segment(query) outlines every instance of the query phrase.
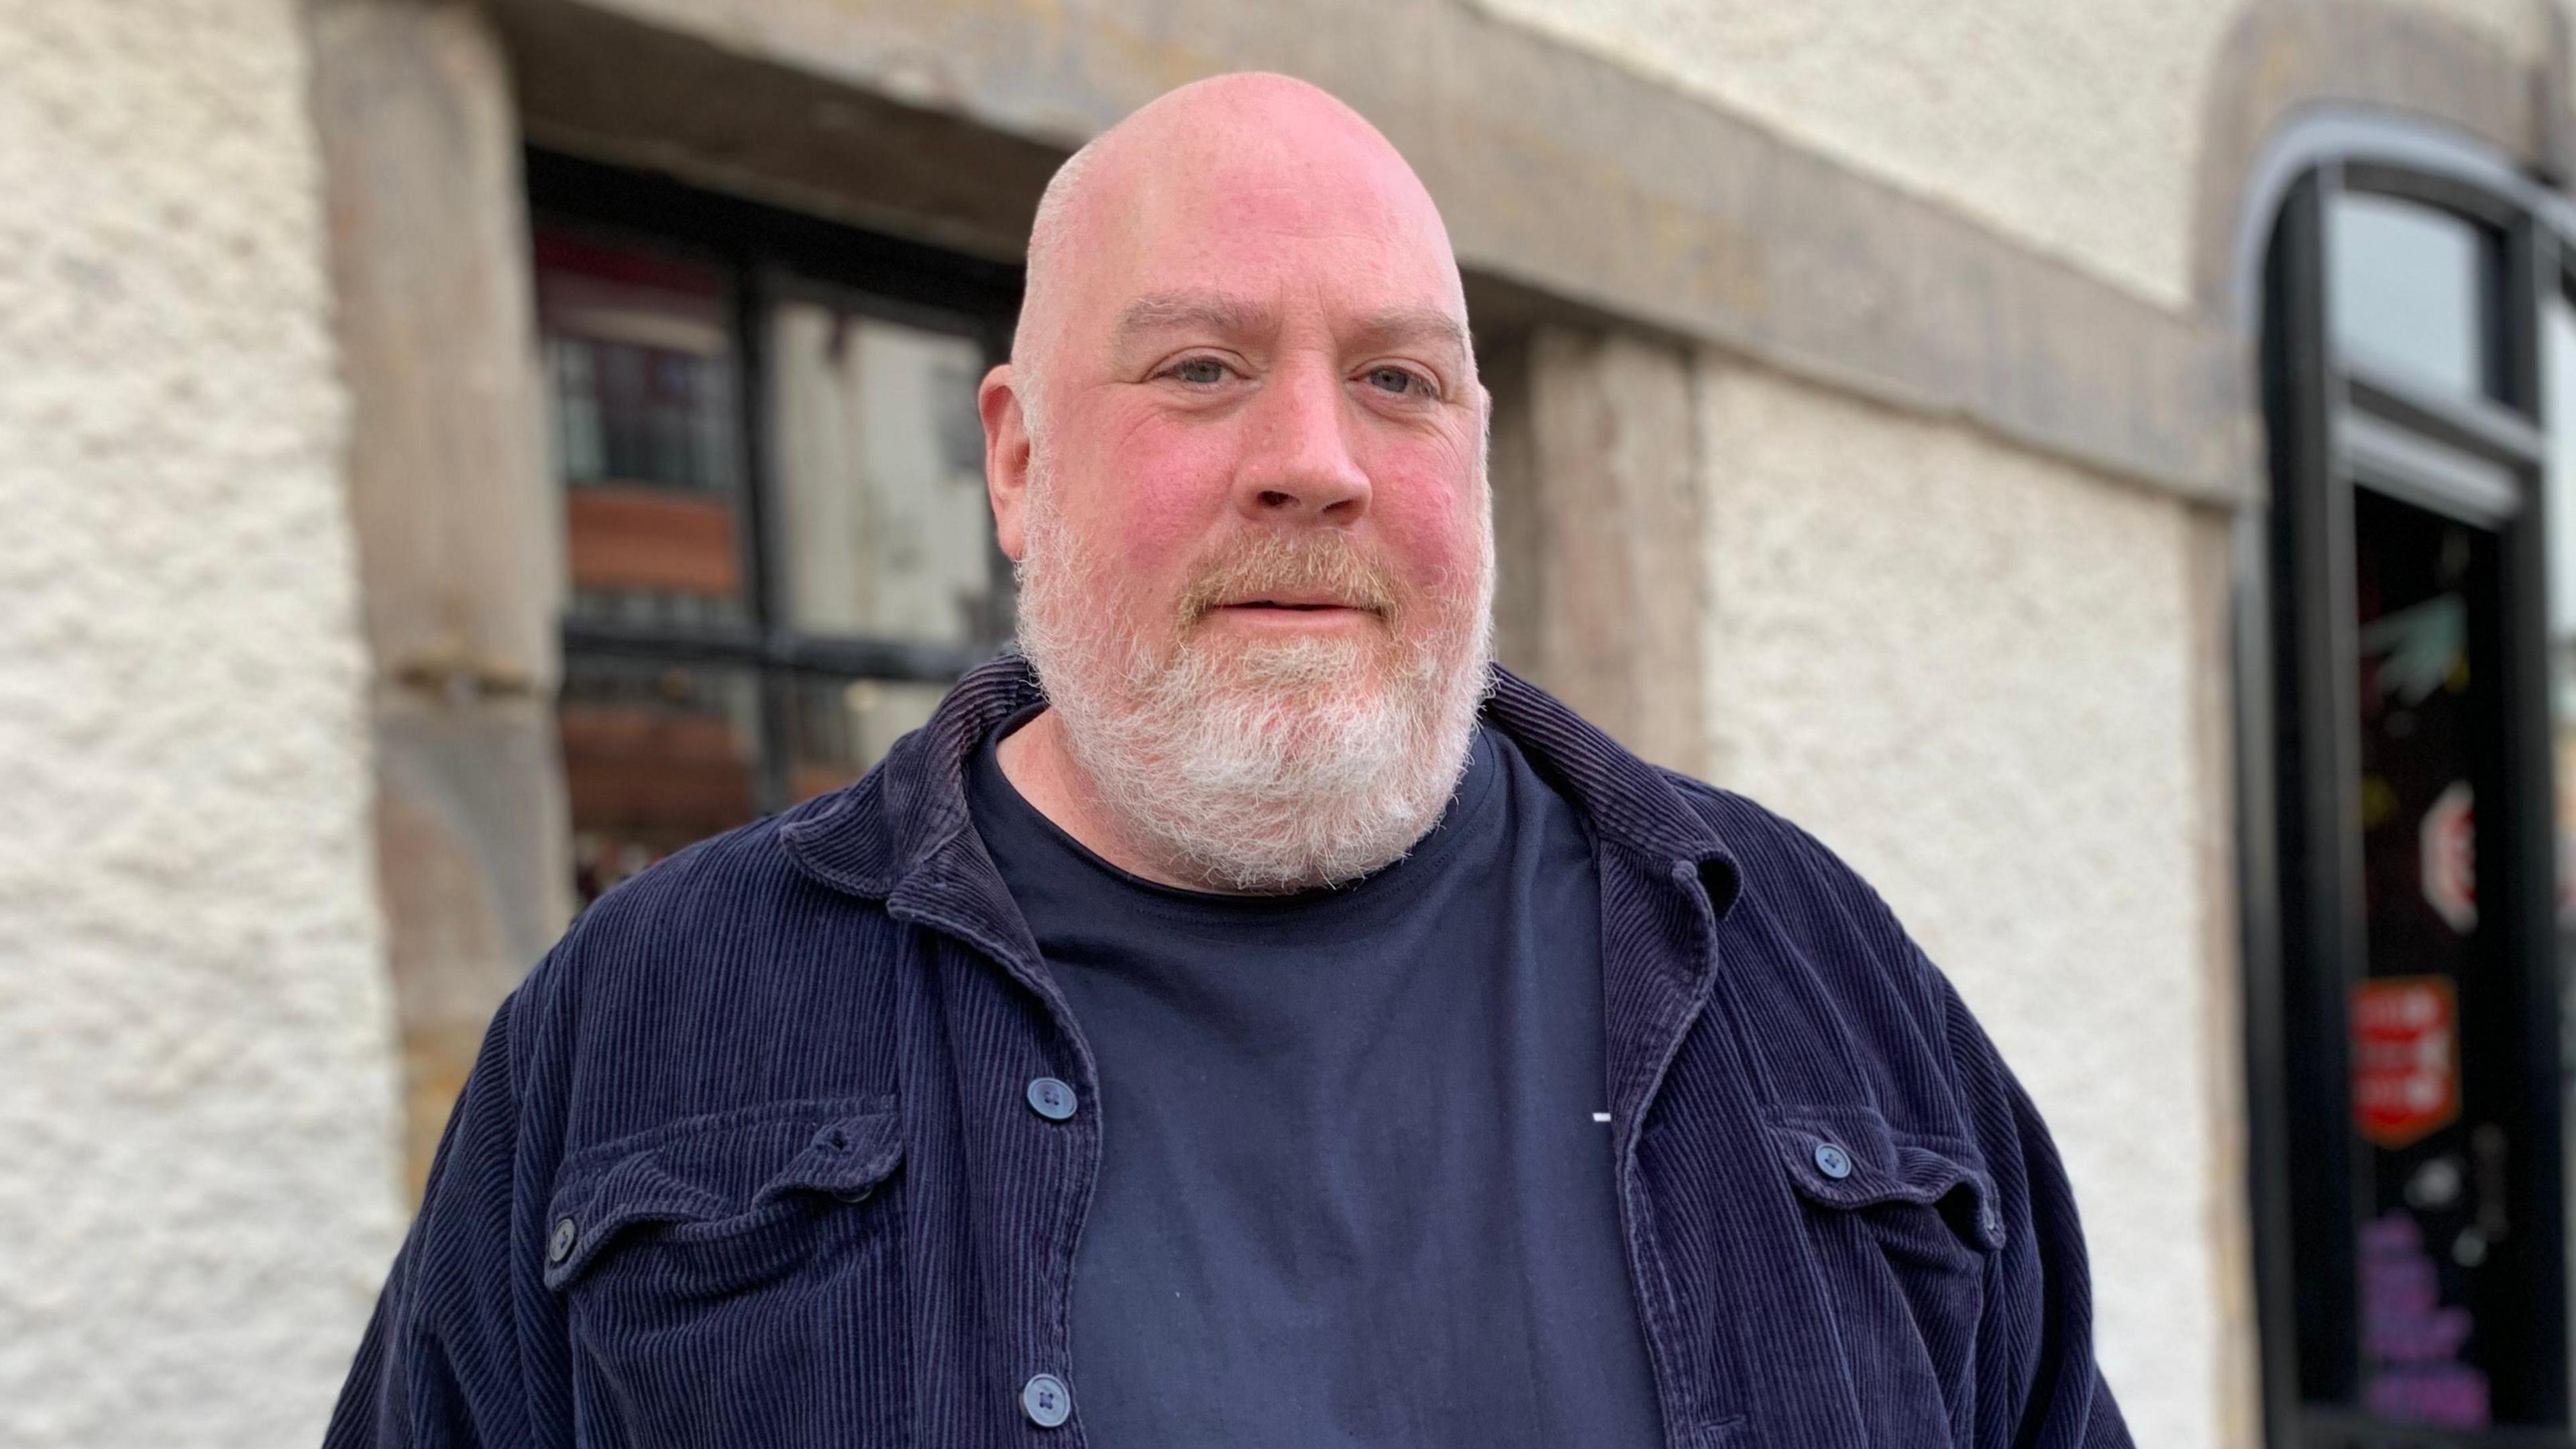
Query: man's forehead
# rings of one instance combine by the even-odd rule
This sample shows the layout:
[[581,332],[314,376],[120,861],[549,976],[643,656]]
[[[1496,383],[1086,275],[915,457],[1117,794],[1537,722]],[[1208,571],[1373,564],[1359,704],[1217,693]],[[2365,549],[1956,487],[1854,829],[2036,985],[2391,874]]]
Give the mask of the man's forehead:
[[1090,322],[1128,332],[1179,321],[1224,322],[1241,328],[1318,301],[1353,320],[1398,311],[1464,313],[1455,266],[1436,212],[1416,189],[1410,197],[1384,177],[1303,166],[1293,175],[1231,165],[1145,177],[1109,208],[1088,255]]
[[1402,315],[1444,314],[1448,331],[1463,331],[1464,297],[1443,221],[1426,190],[1396,150],[1357,113],[1314,87],[1277,75],[1215,77],[1165,96],[1103,135],[1067,168],[1040,219],[1045,246],[1032,242],[1030,294],[1021,335],[1031,362],[1052,338],[1092,348],[1126,334],[1183,320],[1257,326],[1259,309],[1311,321],[1320,306],[1340,334]]
[[1165,227],[1211,228],[1233,233],[1308,236],[1361,234],[1422,245],[1446,256],[1446,231],[1426,190],[1399,154],[1375,133],[1344,126],[1263,126],[1256,117],[1236,116],[1223,124],[1169,138],[1149,135],[1116,150],[1097,169],[1108,223],[1139,233]]

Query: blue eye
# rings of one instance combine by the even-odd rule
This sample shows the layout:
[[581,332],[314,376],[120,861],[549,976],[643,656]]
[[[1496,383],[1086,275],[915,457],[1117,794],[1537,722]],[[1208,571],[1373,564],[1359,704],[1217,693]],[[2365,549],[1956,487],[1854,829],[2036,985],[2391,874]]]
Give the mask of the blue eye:
[[1406,369],[1390,366],[1372,369],[1367,375],[1369,383],[1383,391],[1398,394],[1403,394],[1426,387],[1421,378]]
[[1169,370],[1171,375],[1186,383],[1197,386],[1212,386],[1224,380],[1228,369],[1222,363],[1210,358],[1195,358],[1182,361]]

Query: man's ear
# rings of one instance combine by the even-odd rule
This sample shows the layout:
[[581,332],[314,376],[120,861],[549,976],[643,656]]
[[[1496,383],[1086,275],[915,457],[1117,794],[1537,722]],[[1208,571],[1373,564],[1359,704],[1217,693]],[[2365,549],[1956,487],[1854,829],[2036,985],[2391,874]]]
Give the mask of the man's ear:
[[1031,444],[1013,367],[1006,363],[990,369],[979,387],[978,406],[985,437],[985,471],[999,548],[1015,563],[1025,556],[1024,516]]

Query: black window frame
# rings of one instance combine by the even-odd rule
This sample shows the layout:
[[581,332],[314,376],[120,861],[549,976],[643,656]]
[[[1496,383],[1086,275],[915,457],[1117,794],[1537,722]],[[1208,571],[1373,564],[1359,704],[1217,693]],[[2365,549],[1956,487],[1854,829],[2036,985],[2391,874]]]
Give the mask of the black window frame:
[[[2564,210],[2534,185],[2404,122],[2329,116],[2279,160],[2259,257],[2260,372],[2271,492],[2240,534],[2237,600],[2238,792],[2251,1192],[2266,1441],[2280,1449],[2569,1449],[2563,1106],[2568,1080],[2560,1029],[2564,965],[2555,923],[2556,852],[2546,609],[2546,427],[2576,422],[2545,417],[2540,350],[2542,307],[2551,295],[2576,296],[2576,259]],[[2352,494],[2363,486],[2493,529],[2503,550],[2502,772],[2521,788],[2479,795],[2479,860],[2514,859],[2509,890],[2490,898],[2493,865],[2481,872],[2480,909],[2499,911],[2498,946],[2519,970],[2526,1031],[2517,1043],[2515,1119],[2545,1160],[2508,1180],[2536,1310],[2522,1345],[2544,1367],[2520,1423],[2473,1431],[2384,1424],[2354,1409],[2359,1345],[2335,1329],[2353,1324],[2355,1213],[2320,1181],[2353,1155],[2345,1012],[2360,948],[2358,737],[2353,733]],[[2489,229],[2501,249],[2489,325],[2500,398],[2455,397],[2337,356],[2328,309],[2327,209],[2342,191],[2385,196],[2435,208]]]
[[[563,614],[559,635],[565,659],[636,660],[742,669],[755,680],[759,714],[753,812],[768,815],[792,803],[789,777],[796,684],[820,680],[947,684],[1003,649],[1002,637],[964,647],[800,630],[789,621],[778,532],[786,486],[775,457],[767,318],[774,300],[826,291],[842,309],[974,338],[987,367],[1007,359],[1024,284],[1021,265],[970,256],[666,178],[532,146],[522,154],[531,229],[557,229],[703,264],[725,279],[727,335],[735,365],[733,398],[747,619],[739,624],[633,625]],[[994,544],[990,554],[1000,596],[1008,603],[1008,564]]]

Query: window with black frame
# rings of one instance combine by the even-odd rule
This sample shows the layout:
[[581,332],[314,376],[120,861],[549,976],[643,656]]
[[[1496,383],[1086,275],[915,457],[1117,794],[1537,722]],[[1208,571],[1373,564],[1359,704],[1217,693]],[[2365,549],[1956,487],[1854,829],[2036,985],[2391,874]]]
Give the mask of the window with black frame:
[[2423,168],[2340,161],[2313,169],[2289,191],[2266,257],[2263,368],[2273,487],[2261,588],[2247,601],[2267,620],[2245,677],[2260,706],[2250,735],[2248,1024],[2256,1104],[2256,1185],[2271,1439],[2285,1447],[2568,1443],[2558,911],[2550,672],[2553,598],[2546,539],[2560,518],[2544,423],[2565,419],[2576,327],[2544,350],[2543,312],[2565,313],[2558,244],[2528,210],[2484,188]]
[[974,393],[985,367],[1004,351],[1017,302],[1017,271],[604,167],[539,153],[528,158],[538,310],[569,577],[559,721],[581,903],[680,846],[855,780],[904,732],[923,722],[948,684],[1009,637],[1011,575],[993,540]]

